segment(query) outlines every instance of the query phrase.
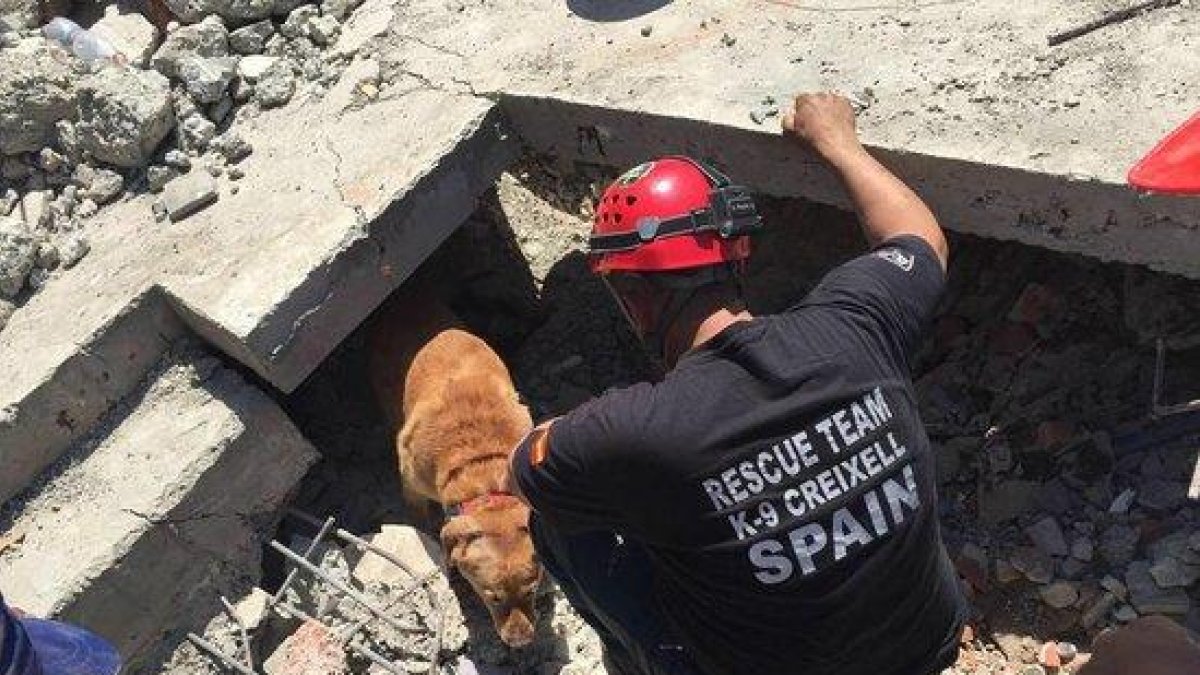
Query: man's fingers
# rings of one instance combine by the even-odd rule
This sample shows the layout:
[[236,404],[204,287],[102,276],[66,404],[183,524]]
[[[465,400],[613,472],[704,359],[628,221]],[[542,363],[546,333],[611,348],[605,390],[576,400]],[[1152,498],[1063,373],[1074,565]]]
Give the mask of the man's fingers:
[[782,114],[781,121],[782,129],[787,132],[793,132],[795,128],[794,125],[794,113],[789,112]]

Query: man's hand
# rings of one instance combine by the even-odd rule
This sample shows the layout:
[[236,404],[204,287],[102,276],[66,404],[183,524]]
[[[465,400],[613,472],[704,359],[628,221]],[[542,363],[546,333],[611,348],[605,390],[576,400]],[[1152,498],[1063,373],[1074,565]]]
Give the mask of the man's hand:
[[843,96],[833,93],[807,93],[796,96],[791,111],[783,113],[782,124],[785,133],[808,145],[830,164],[838,164],[844,157],[864,152],[857,136],[854,111],[849,101]]
[[860,143],[855,127],[855,116],[849,101],[840,95],[831,93],[802,93],[795,98],[792,109],[781,118],[784,132],[810,146],[840,178],[856,208],[864,234],[872,246],[877,246],[895,237],[906,235],[918,236],[931,245],[944,270],[948,259],[948,246],[935,217],[921,199],[888,169],[871,156]]

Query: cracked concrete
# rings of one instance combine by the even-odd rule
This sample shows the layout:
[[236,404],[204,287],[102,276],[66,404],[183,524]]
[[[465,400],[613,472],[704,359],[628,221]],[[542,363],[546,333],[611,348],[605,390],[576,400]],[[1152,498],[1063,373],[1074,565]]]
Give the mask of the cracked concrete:
[[210,356],[186,354],[168,359],[127,407],[121,410],[90,439],[83,441],[53,481],[26,500],[8,528],[26,532],[23,543],[0,558],[0,581],[8,600],[36,614],[59,616],[89,626],[113,641],[134,664],[166,634],[204,624],[204,618],[191,603],[197,594],[218,592],[257,576],[262,536],[273,530],[279,507],[317,455],[278,407],[260,391]]

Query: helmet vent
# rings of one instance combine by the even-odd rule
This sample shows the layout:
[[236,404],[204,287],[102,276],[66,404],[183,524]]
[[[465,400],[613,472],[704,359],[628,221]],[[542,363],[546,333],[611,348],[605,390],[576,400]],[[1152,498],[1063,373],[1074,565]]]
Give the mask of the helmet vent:
[[637,197],[633,195],[626,196],[626,202],[627,206],[632,206],[637,202]]

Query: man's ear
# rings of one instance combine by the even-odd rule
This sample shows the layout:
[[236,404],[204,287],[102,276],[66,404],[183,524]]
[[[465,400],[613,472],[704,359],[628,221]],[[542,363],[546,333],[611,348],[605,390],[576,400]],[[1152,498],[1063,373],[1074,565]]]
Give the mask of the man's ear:
[[483,534],[482,530],[471,516],[460,515],[449,519],[443,527],[440,534],[443,548],[451,565],[457,567],[465,554],[466,550],[470,544],[480,538]]

